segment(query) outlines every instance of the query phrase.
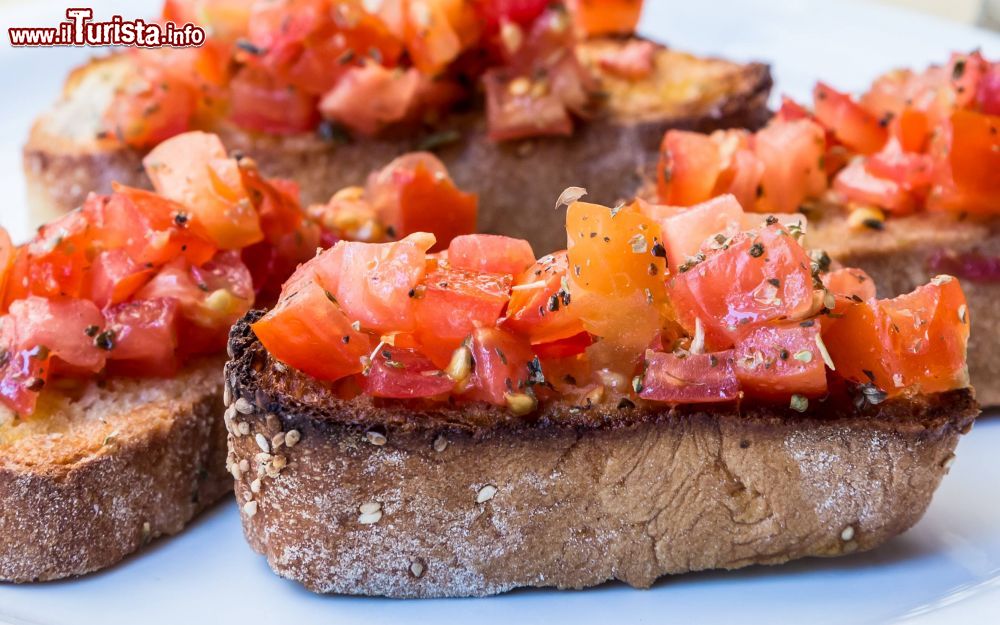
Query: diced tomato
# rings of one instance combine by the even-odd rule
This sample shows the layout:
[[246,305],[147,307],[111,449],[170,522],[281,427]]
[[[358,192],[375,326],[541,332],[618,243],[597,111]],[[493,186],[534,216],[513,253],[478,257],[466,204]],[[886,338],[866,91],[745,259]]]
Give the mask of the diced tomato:
[[252,326],[253,331],[267,349],[276,359],[319,379],[336,380],[362,371],[361,358],[368,356],[371,348],[369,335],[353,329],[351,318],[330,298],[325,290],[314,281],[309,281],[280,301],[278,305]]
[[775,114],[776,118],[782,121],[792,121],[802,119],[814,119],[813,115],[805,107],[786,95],[782,95],[781,102],[781,106]]
[[993,63],[980,80],[977,90],[976,99],[980,112],[987,115],[1000,116],[1000,63]]
[[930,155],[916,152],[904,152],[899,141],[894,137],[889,140],[881,151],[869,157],[865,162],[865,167],[869,173],[877,177],[890,180],[897,183],[904,191],[924,193],[932,183],[935,171],[935,165]]
[[371,62],[359,67],[351,67],[331,90],[325,94],[319,104],[319,109],[324,118],[336,121],[364,135],[373,135],[386,125],[403,120],[416,105],[417,97],[421,82],[420,73],[414,68],[404,71],[399,71]]
[[7,312],[4,306],[6,287],[17,252],[6,229],[0,226],[0,314]]
[[454,237],[475,231],[478,202],[477,195],[463,192],[454,185],[444,166],[436,156],[425,152],[415,152],[397,158],[381,170],[369,176],[366,191],[367,196],[380,220],[394,231],[396,236],[406,236],[418,232],[431,232],[436,238],[437,243],[433,250],[446,249]]
[[583,325],[572,302],[566,281],[568,269],[568,253],[563,251],[545,256],[519,275],[512,290],[504,327],[529,338],[531,344],[548,343],[577,335],[583,331]]
[[199,132],[190,132],[165,141],[151,151],[143,160],[144,167],[158,193],[187,207],[192,217],[220,249],[240,249],[261,240],[263,236],[259,219],[243,188],[237,163],[228,157],[220,140],[216,135]]
[[[835,306],[831,312],[834,313],[833,318],[843,314],[847,308],[856,303],[867,302],[876,298],[876,285],[869,275],[861,269],[853,268],[842,268],[825,273],[821,277],[822,282],[827,291],[835,296]],[[823,319],[824,327],[831,320]]]
[[764,167],[758,191],[755,211],[760,212],[789,213],[797,211],[805,199],[819,196],[826,188],[827,180],[823,160],[825,148],[824,130],[816,123],[807,119],[786,122],[778,121],[771,123],[754,136],[754,152]]
[[150,147],[189,129],[195,108],[195,96],[187,86],[177,81],[172,81],[157,72],[148,72],[132,78],[129,89],[115,95],[104,114],[104,123],[110,134],[131,147],[142,149]]
[[92,265],[89,272],[91,281],[88,291],[88,296],[97,306],[102,308],[109,305],[117,304],[124,301],[130,297],[152,278],[155,271],[151,269],[147,269],[132,260],[124,250],[116,249],[99,253]]
[[815,398],[827,392],[826,370],[823,358],[819,349],[820,325],[813,320],[802,324],[788,324],[759,327],[737,341],[734,357],[736,374],[742,390],[750,397],[776,401],[788,401],[792,393]]
[[576,29],[584,36],[591,36],[616,34],[620,35],[633,33],[639,20],[644,0],[570,0],[569,4],[570,10]]
[[519,275],[536,262],[534,253],[528,241],[499,235],[481,234],[469,234],[455,237],[448,246],[448,261],[451,266],[458,269],[499,274]]
[[304,133],[316,127],[320,120],[317,97],[289,84],[282,83],[254,68],[242,68],[229,83],[230,99],[230,117],[235,124],[246,129],[281,135]]
[[486,93],[487,121],[490,139],[499,142],[539,136],[567,136],[572,134],[573,123],[565,102],[549,90],[547,83],[535,82],[525,75],[513,75],[507,69],[493,69],[486,72],[482,78]]
[[470,382],[470,390],[464,395],[471,399],[488,402],[497,405],[506,405],[506,394],[527,392],[529,379],[528,363],[533,357],[527,341],[496,327],[492,328],[478,328],[473,332],[470,347],[472,352],[474,367]]
[[898,115],[894,116],[890,126],[890,132],[898,141],[900,146],[904,152],[923,152],[927,146],[932,130],[927,114],[912,107],[906,107]]
[[475,3],[478,11],[488,28],[494,31],[498,29],[502,22],[512,22],[523,26],[528,25],[536,19],[549,5],[549,0],[481,0]]
[[114,333],[114,348],[108,355],[108,371],[115,375],[167,377],[179,371],[180,363],[176,350],[178,345],[177,328],[178,306],[176,300],[167,298],[123,302],[104,310],[108,330]]
[[187,207],[149,191],[113,184],[114,193],[102,202],[100,196],[91,196],[84,207],[88,222],[100,231],[96,234],[100,241],[95,242],[95,247],[124,247],[132,259],[138,264],[159,266],[181,255],[190,262],[197,265],[206,262],[214,256],[217,250],[208,233],[200,224],[190,221]]
[[968,374],[965,358],[969,329],[969,314],[964,295],[957,280],[948,276],[940,276],[929,284],[894,299],[858,303],[848,308],[844,315],[824,329],[824,340],[839,375],[856,383],[873,385],[891,397],[909,389],[930,393],[967,386]]
[[657,252],[662,238],[659,225],[639,211],[634,204],[615,209],[576,201],[567,210],[568,263],[570,268],[567,282],[570,290],[573,311],[581,320],[585,329],[592,334],[610,339],[596,342],[587,352],[597,368],[608,367],[616,371],[631,370],[643,353],[652,335],[662,327],[668,309],[664,281],[666,262]]
[[672,278],[668,284],[671,298],[681,323],[693,335],[697,329],[696,320],[700,320],[705,333],[705,343],[709,350],[725,349],[733,345],[740,335],[771,321],[801,319],[810,311],[813,299],[810,259],[804,249],[779,224],[762,228],[759,232],[736,235],[727,248],[713,252],[702,262]]
[[431,360],[415,349],[385,346],[372,357],[370,369],[364,379],[364,390],[373,397],[405,399],[440,396],[450,392],[455,385],[455,381],[450,378],[434,364]]
[[822,125],[832,131],[838,140],[851,149],[864,154],[870,154],[880,150],[887,138],[887,129],[881,121],[859,105],[849,96],[836,90],[819,81],[813,91],[815,116]]
[[162,12],[163,20],[170,20],[182,25],[189,22],[197,24],[211,31],[212,38],[230,42],[247,32],[250,10],[254,3],[249,3],[244,0],[165,0]]
[[531,346],[533,353],[543,360],[556,359],[560,359],[582,354],[593,342],[590,336],[587,332],[581,332],[572,336],[548,342],[535,344]]
[[995,212],[1000,202],[1000,142],[1000,116],[986,115],[969,111],[958,110],[951,117],[952,138],[949,159],[951,177],[958,191],[979,201],[967,207],[971,210],[991,210]]
[[187,353],[204,353],[218,348],[225,343],[229,328],[253,305],[254,295],[251,275],[240,260],[238,252],[221,252],[211,261],[200,267],[188,265],[182,258],[165,265],[133,298],[140,300],[167,298],[176,300],[181,316],[191,324],[183,334],[184,342],[180,347]]
[[478,327],[490,327],[496,325],[510,296],[511,279],[509,275],[482,273],[452,267],[428,272],[415,291],[415,335],[433,361],[440,366],[446,366],[454,350]]
[[676,273],[679,267],[699,253],[708,238],[721,234],[724,241],[739,232],[744,211],[733,196],[727,194],[712,199],[694,206],[660,222],[669,267],[672,273]]
[[444,2],[422,2],[411,0],[402,0],[404,17],[404,27],[403,34],[407,50],[415,68],[424,74],[431,75],[437,74],[459,55],[462,49],[462,40],[450,22]]
[[76,299],[52,300],[32,296],[12,303],[8,314],[0,320],[0,349],[3,356],[0,360],[0,399],[18,413],[30,413],[34,408],[37,397],[51,375],[56,372],[85,374],[100,371],[113,344],[102,332],[104,328],[104,318],[94,304],[86,300]]
[[739,396],[740,384],[734,371],[733,350],[708,354],[690,354],[680,357],[672,353],[648,352],[646,358],[646,368],[642,380],[642,388],[639,394],[643,399],[674,404],[697,404],[735,401]]
[[690,206],[710,199],[722,168],[721,156],[718,145],[705,134],[686,131],[670,130],[665,134],[661,144],[660,157],[657,173],[659,201],[667,205]]
[[834,181],[833,187],[835,191],[842,195],[845,200],[861,204],[879,207],[897,213],[905,214],[912,211],[915,205],[913,196],[899,183],[893,180],[877,176],[870,172],[862,159],[856,159],[838,173]]
[[407,332],[415,329],[415,299],[408,294],[423,280],[426,271],[425,254],[434,244],[434,236],[417,232],[395,243],[375,244],[341,242],[308,264],[316,269],[323,287],[334,294],[345,314],[358,321],[365,329],[380,332]]

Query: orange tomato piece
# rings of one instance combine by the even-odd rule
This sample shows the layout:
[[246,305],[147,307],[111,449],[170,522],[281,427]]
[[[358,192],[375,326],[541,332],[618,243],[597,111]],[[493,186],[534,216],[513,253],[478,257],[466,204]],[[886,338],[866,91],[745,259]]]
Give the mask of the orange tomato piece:
[[569,5],[575,28],[584,36],[608,35],[613,34],[629,34],[634,32],[642,11],[643,0],[570,0]]
[[724,240],[739,232],[744,212],[734,196],[726,194],[698,204],[659,221],[663,235],[667,262],[672,273],[676,273],[679,267],[699,253],[708,239],[721,234]]
[[777,121],[771,123],[754,136],[754,152],[763,167],[754,210],[758,212],[785,213],[796,212],[806,198],[819,196],[827,187],[827,178],[824,168],[825,139],[823,129],[816,123],[806,118],[787,122]]
[[261,342],[276,359],[319,379],[336,380],[362,371],[361,357],[369,355],[371,348],[369,336],[353,328],[352,320],[317,282],[308,282],[279,302],[279,304],[251,327]]
[[466,398],[490,403],[501,406],[506,404],[506,395],[514,393],[525,393],[530,389],[528,363],[534,358],[526,340],[501,329],[493,327],[478,328],[473,332],[470,344],[474,366],[469,385],[470,389],[464,394]]
[[574,306],[568,288],[567,275],[569,264],[567,252],[561,251],[541,258],[516,278],[503,327],[528,338],[532,344],[548,343],[577,335],[585,330]]
[[660,203],[678,206],[690,206],[707,200],[711,198],[723,166],[718,145],[707,135],[688,131],[670,130],[665,134],[660,147],[660,157],[657,169],[658,195]]
[[837,140],[853,150],[862,154],[871,154],[881,149],[888,137],[886,125],[847,95],[819,81],[813,91],[815,116],[819,122],[833,133]]
[[228,157],[218,136],[201,132],[189,132],[165,141],[151,151],[142,161],[157,193],[186,206],[192,217],[220,249],[240,249],[263,239],[260,220],[243,188],[236,160]]

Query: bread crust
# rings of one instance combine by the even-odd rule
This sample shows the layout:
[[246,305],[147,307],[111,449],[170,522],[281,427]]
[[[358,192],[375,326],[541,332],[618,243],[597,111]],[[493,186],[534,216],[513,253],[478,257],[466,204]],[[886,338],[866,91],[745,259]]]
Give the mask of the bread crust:
[[46,581],[85,574],[113,565],[157,537],[178,533],[193,517],[231,491],[231,478],[225,471],[225,428],[221,421],[222,385],[217,376],[223,361],[214,359],[190,368],[173,380],[128,382],[129,390],[117,390],[113,380],[108,395],[121,394],[122,411],[73,418],[65,431],[35,433],[0,447],[0,580],[12,582]]
[[[780,563],[807,556],[832,556],[870,549],[910,527],[920,518],[951,461],[959,435],[970,428],[979,409],[968,390],[845,412],[822,404],[807,416],[781,409],[723,406],[630,409],[602,408],[578,414],[552,408],[530,421],[497,417],[502,411],[483,408],[432,408],[335,400],[298,372],[277,367],[243,321],[232,332],[226,378],[234,398],[242,398],[249,435],[228,437],[233,459],[259,466],[235,481],[246,538],[277,573],[317,592],[405,597],[484,596],[524,586],[583,588],[615,579],[646,588],[662,575],[709,569]],[[293,447],[282,443],[294,429],[300,439]]]
[[[872,277],[878,289],[879,297],[893,297],[907,293],[928,282],[941,271],[935,266],[934,259],[946,251],[956,254],[976,253],[993,258],[1000,257],[1000,219],[989,217],[978,218],[941,213],[930,213],[888,218],[881,230],[857,230],[849,228],[845,210],[839,206],[825,205],[809,214],[808,246],[825,250],[832,257],[846,265],[863,269]],[[1000,281],[973,280],[958,274],[967,300],[971,325],[967,359],[971,383],[982,406],[1000,406],[1000,361],[995,351],[1000,345]]]
[[[254,157],[265,175],[292,178],[301,184],[304,203],[323,202],[342,187],[363,184],[368,174],[402,153],[425,148],[432,139],[449,136],[454,139],[435,149],[460,188],[480,194],[480,232],[496,232],[530,240],[538,254],[566,247],[562,229],[563,213],[551,210],[562,190],[569,186],[587,186],[592,201],[610,204],[634,194],[642,180],[641,172],[655,164],[662,135],[669,127],[706,131],[727,127],[759,128],[770,115],[765,104],[773,81],[766,64],[741,65],[715,59],[703,59],[663,48],[658,51],[653,79],[636,84],[609,76],[603,77],[608,100],[591,121],[579,123],[572,137],[544,138],[497,144],[488,139],[482,110],[454,113],[432,127],[396,129],[376,139],[324,139],[314,134],[280,137],[249,133],[230,126],[207,129],[220,134],[225,145]],[[79,206],[89,191],[108,192],[112,181],[137,186],[150,185],[141,169],[141,152],[121,147],[113,140],[100,140],[74,127],[80,137],[69,141],[65,111],[88,92],[108,90],[120,74],[108,69],[118,58],[97,63],[91,73],[108,78],[103,82],[72,76],[60,104],[37,121],[22,152],[30,202],[36,216],[51,216]],[[591,44],[593,53],[622,42],[598,41]]]

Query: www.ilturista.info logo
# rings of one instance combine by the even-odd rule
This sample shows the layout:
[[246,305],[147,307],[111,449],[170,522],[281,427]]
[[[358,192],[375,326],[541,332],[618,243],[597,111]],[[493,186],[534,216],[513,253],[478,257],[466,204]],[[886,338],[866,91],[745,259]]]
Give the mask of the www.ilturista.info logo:
[[134,46],[147,48],[170,47],[196,47],[204,44],[206,35],[204,29],[191,23],[180,25],[170,21],[159,23],[146,21],[142,19],[126,20],[121,15],[114,15],[109,21],[93,22],[93,10],[89,8],[69,8],[66,12],[66,20],[53,27],[12,27],[8,29],[11,46],[18,47],[86,46]]

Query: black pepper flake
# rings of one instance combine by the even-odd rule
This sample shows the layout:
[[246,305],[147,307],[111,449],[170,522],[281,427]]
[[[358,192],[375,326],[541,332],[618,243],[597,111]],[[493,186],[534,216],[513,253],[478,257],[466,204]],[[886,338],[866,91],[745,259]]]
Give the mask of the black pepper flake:
[[778,223],[778,218],[772,215],[768,215],[765,221],[765,224],[769,226],[774,225]]
[[39,392],[43,389],[45,384],[45,380],[41,378],[37,377],[32,377],[26,381],[25,388],[30,392]]
[[660,258],[666,258],[666,252],[665,248],[661,243],[657,242],[652,247],[651,252],[653,256]]
[[189,216],[183,212],[179,212],[174,215],[174,223],[179,227],[186,227],[189,221]]
[[494,348],[496,353],[501,360],[501,362],[505,365],[509,364],[508,363],[507,359],[503,351],[498,347],[497,347],[495,348]]
[[873,384],[875,380],[875,376],[874,374],[871,370],[863,369],[862,372]]
[[350,337],[349,335],[345,335],[342,337],[342,341],[344,344],[348,344],[350,341]]
[[868,227],[870,229],[879,231],[884,230],[885,226],[884,221],[877,219],[870,218],[866,219],[862,222],[864,226]]
[[384,359],[388,361],[392,359],[391,351],[387,350],[383,350],[381,353]]
[[536,355],[532,360],[527,363],[528,374],[527,383],[529,385],[544,385],[546,381],[539,358]]
[[658,275],[658,269],[655,263],[651,263],[649,266],[648,271],[649,275],[654,276]]
[[548,301],[548,310],[552,312],[558,311],[560,302],[558,294],[553,294]]
[[784,348],[783,347],[780,351],[779,355],[782,360],[787,360],[790,356],[790,354],[788,350]]
[[874,406],[882,403],[888,398],[888,394],[871,383],[858,385],[858,391],[854,398],[854,403],[858,409],[862,409],[868,406]]
[[780,288],[780,279],[776,278],[771,278],[767,280],[768,283],[775,287]]
[[960,59],[955,62],[952,73],[952,79],[957,81],[961,79],[964,74],[966,67],[966,63],[965,59]]
[[410,298],[414,298],[416,295],[416,290],[413,288],[411,288],[408,292],[408,297]]
[[94,345],[98,348],[105,351],[111,351],[115,346],[115,334],[113,330],[108,329],[100,333],[94,338]]
[[89,337],[94,338],[98,334],[100,330],[97,325],[90,325],[85,328],[84,333]]
[[709,361],[710,367],[714,368],[718,366],[719,362],[717,357],[713,354],[711,355],[710,356]]
[[753,258],[758,258],[764,255],[765,249],[762,243],[756,242],[749,248],[748,252]]
[[238,39],[235,43],[236,47],[254,56],[259,56],[263,54],[264,50],[246,39]]

